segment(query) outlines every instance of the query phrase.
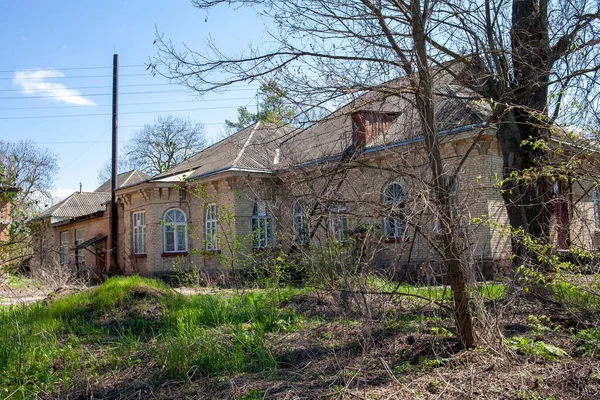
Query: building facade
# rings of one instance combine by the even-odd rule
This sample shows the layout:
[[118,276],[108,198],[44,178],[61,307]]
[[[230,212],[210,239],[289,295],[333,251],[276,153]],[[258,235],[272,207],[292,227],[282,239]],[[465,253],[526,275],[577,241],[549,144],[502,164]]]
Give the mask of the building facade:
[[[367,267],[393,271],[396,276],[407,276],[427,270],[439,271],[440,256],[435,242],[443,230],[432,202],[431,175],[416,112],[412,103],[405,97],[368,93],[304,130],[258,122],[211,146],[167,171],[151,178],[136,172],[120,175],[125,183],[118,185],[118,266],[121,271],[146,275],[168,275],[177,270],[191,268],[215,279],[227,279],[228,274],[274,252],[290,255],[336,246],[356,258],[356,242],[361,243],[360,260]],[[491,111],[458,85],[439,81],[435,103],[440,144],[453,188],[452,198],[461,228],[461,239],[466,242],[483,275],[491,277],[507,265],[511,253],[505,208],[498,185],[502,172],[503,159],[494,127],[488,124]],[[38,231],[41,264],[49,250],[63,264],[76,266],[100,275],[110,270],[109,236],[106,183],[93,195],[80,193],[42,214]],[[598,248],[599,207],[592,181],[577,186],[561,184],[556,188],[556,240],[559,247]],[[98,206],[81,209],[84,199],[96,198]],[[67,213],[67,203],[78,203],[80,211]]]

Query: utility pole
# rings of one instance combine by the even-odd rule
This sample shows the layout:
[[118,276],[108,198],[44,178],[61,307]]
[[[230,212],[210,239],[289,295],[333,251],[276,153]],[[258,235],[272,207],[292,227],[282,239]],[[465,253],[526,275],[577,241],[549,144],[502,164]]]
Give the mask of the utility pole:
[[118,54],[113,54],[113,81],[112,104],[112,160],[111,183],[111,198],[110,227],[111,231],[110,256],[110,269],[114,272],[119,271],[118,264],[118,217],[116,197],[118,166],[118,69],[119,59]]

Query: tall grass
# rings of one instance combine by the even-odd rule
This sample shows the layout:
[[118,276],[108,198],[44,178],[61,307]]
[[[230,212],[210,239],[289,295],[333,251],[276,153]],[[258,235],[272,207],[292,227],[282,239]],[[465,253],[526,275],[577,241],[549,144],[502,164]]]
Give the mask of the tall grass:
[[176,293],[159,281],[134,277],[109,279],[101,286],[92,290],[66,296],[47,305],[39,303],[29,306],[0,309],[0,378],[1,398],[13,393],[22,397],[30,397],[32,393],[72,390],[94,382],[96,377],[111,375],[135,366],[153,369],[156,377],[183,377],[273,369],[278,367],[271,350],[269,336],[281,331],[299,328],[301,321],[299,316],[291,310],[281,309],[280,304],[294,293],[290,291],[225,296],[209,295],[185,297]]
[[[439,302],[452,300],[452,292],[449,286],[413,286],[405,283],[399,284],[395,282],[372,276],[367,278],[367,286],[373,290],[389,293],[395,293],[400,296],[413,296],[422,300]],[[485,300],[497,300],[506,297],[508,292],[505,285],[496,283],[488,283],[484,282],[477,286],[477,290]]]

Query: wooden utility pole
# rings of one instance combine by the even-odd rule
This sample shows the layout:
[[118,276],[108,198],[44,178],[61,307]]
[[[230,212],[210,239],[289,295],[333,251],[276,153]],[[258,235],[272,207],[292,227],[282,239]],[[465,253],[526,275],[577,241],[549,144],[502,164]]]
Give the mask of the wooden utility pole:
[[116,197],[118,166],[118,60],[119,62],[118,54],[113,54],[113,81],[112,104],[112,160],[111,183],[111,210],[110,214],[111,240],[111,260],[110,269],[114,272],[119,271],[118,264],[118,217]]

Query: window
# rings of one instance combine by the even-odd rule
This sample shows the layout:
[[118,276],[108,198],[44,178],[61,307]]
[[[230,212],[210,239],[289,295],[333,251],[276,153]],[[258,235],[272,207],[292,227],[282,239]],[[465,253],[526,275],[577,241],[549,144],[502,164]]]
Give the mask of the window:
[[61,264],[68,264],[69,260],[68,259],[68,250],[69,246],[68,237],[68,231],[65,231],[60,233],[60,248],[61,260]]
[[304,246],[308,244],[309,238],[309,230],[307,217],[305,208],[303,206],[299,201],[295,201],[293,207],[293,227],[294,237],[293,239],[295,243]]
[[383,220],[383,228],[385,236],[389,239],[400,239],[404,238],[405,230],[406,228],[402,212],[404,196],[404,191],[399,183],[391,183],[385,187],[383,194],[383,200],[382,202],[385,208],[385,214]]
[[145,244],[146,240],[146,232],[145,211],[137,212],[132,214],[132,232],[133,254],[145,254],[146,252]]
[[[83,229],[76,229],[75,234],[75,244],[76,246],[84,242],[84,236]],[[76,259],[78,264],[83,264],[85,263],[85,259],[84,250],[82,249],[77,249],[76,252]]]
[[165,213],[163,218],[164,248],[164,253],[182,252],[186,252],[188,243],[187,232],[187,222],[186,217],[183,211],[179,209],[170,209]]
[[593,188],[595,189],[592,192],[592,199],[594,211],[595,228],[600,230],[600,194],[597,188]]
[[47,240],[45,236],[41,236],[40,247],[40,260],[42,265],[46,265],[47,261]]
[[343,214],[347,209],[345,202],[341,202],[333,204],[329,207],[330,215],[330,229],[331,233],[337,242],[342,243],[346,242],[347,238],[348,224],[347,215]]
[[274,234],[273,219],[271,215],[267,215],[267,211],[266,202],[258,200],[254,203],[252,219],[253,248],[261,248],[272,247],[274,240]]
[[208,251],[218,250],[218,222],[217,205],[213,203],[214,204],[208,204],[206,208],[205,230],[206,238],[206,244],[205,248]]

